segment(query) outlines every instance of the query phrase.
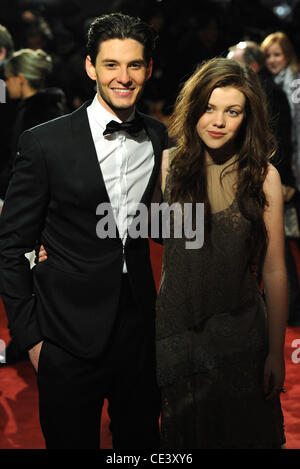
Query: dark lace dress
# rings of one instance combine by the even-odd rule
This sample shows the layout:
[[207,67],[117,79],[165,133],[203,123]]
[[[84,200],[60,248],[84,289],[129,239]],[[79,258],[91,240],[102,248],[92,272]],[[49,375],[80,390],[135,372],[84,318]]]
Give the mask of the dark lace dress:
[[[162,448],[191,448],[212,449],[225,448],[279,448],[285,441],[280,400],[268,401],[264,400],[263,383],[264,364],[268,349],[268,341],[265,305],[259,290],[256,279],[249,269],[249,251],[247,246],[250,224],[241,214],[233,192],[236,170],[227,171],[220,185],[220,174],[223,168],[235,160],[231,159],[223,166],[214,164],[208,166],[208,192],[213,212],[210,245],[206,241],[201,249],[185,249],[186,239],[172,238],[164,240],[163,271],[157,305],[157,365],[158,379],[162,394]],[[165,202],[169,201],[169,175],[165,192]]]

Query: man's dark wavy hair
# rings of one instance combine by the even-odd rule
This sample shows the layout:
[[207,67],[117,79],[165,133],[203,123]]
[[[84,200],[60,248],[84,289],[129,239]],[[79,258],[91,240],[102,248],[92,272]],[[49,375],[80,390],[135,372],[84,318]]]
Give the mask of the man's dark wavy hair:
[[90,56],[92,64],[95,65],[101,42],[111,39],[133,39],[144,45],[144,57],[147,64],[148,64],[153,54],[155,47],[155,43],[157,38],[157,34],[151,26],[137,17],[133,17],[120,13],[111,13],[96,18],[91,24],[88,31],[87,50],[87,54]]

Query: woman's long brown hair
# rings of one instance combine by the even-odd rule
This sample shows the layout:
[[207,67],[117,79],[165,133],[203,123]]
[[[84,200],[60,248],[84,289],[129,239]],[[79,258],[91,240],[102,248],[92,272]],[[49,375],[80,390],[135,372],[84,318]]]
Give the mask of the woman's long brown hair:
[[270,130],[266,98],[257,76],[251,69],[232,60],[221,58],[215,58],[203,64],[190,78],[183,87],[177,99],[170,123],[169,134],[176,140],[176,150],[170,164],[170,174],[171,188],[170,192],[171,202],[191,203],[204,202],[205,210],[206,230],[210,231],[211,211],[207,191],[207,180],[204,145],[197,132],[196,127],[198,121],[205,111],[212,91],[217,87],[233,86],[244,94],[246,99],[244,119],[236,140],[236,147],[238,170],[236,193],[239,208],[243,216],[251,222],[251,236],[249,240],[251,249],[251,259],[256,261],[261,262],[266,250],[267,242],[267,234],[263,218],[264,209],[267,203],[263,188],[263,184],[266,176],[269,159],[274,155],[276,148],[275,140]]

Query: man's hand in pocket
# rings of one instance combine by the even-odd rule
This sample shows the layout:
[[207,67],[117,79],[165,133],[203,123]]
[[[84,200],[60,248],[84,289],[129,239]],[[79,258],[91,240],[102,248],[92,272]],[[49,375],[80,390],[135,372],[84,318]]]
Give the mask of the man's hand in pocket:
[[29,357],[32,364],[34,368],[36,373],[37,373],[38,369],[39,358],[41,349],[43,342],[44,341],[41,341],[29,350]]

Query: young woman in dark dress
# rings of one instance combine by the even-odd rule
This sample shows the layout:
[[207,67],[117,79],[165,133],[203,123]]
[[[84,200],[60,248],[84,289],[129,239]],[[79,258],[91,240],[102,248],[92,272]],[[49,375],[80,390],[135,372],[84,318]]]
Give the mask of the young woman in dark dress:
[[[285,442],[280,397],[285,377],[284,346],[287,312],[287,283],[284,256],[283,202],[281,182],[278,172],[269,162],[275,147],[268,125],[267,108],[264,93],[254,72],[232,60],[217,58],[203,64],[185,84],[178,98],[171,121],[170,134],[177,142],[176,148],[164,152],[161,176],[161,190],[167,203],[205,203],[205,227],[204,246],[199,249],[186,249],[186,238],[171,237],[164,240],[163,272],[157,304],[157,372],[162,394],[162,446],[166,448],[214,448],[280,448]],[[253,264],[262,266],[265,301],[253,272]]]

